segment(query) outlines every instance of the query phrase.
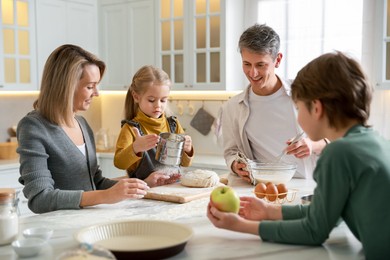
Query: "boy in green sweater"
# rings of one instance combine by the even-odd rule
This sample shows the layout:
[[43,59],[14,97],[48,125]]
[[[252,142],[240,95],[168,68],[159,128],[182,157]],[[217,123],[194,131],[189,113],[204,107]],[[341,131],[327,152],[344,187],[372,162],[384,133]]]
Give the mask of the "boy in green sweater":
[[258,235],[264,240],[285,243],[311,245],[321,245],[327,238],[341,217],[356,237],[361,241],[367,259],[390,259],[390,203],[385,202],[390,196],[390,142],[381,137],[367,125],[372,97],[372,89],[360,66],[356,61],[341,52],[325,54],[315,59],[305,66],[298,74],[292,85],[292,97],[298,110],[298,122],[312,141],[328,138],[332,142],[325,147],[320,156],[313,177],[317,184],[312,201],[310,205],[274,205],[254,197],[241,197],[241,208],[239,214],[220,212],[210,203],[208,207],[207,216],[216,227]]

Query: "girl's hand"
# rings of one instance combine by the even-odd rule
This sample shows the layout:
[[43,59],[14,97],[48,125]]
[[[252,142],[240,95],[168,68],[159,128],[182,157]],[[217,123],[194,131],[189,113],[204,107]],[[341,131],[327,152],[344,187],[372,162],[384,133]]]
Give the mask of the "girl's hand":
[[190,136],[188,135],[183,136],[185,137],[184,150],[189,156],[192,156],[192,140]]
[[133,178],[122,178],[124,179],[119,179],[117,183],[110,188],[104,191],[108,192],[107,193],[105,197],[107,201],[103,202],[107,204],[114,203],[121,201],[125,199],[134,198],[143,198],[149,188],[146,182],[143,181],[139,179]]
[[153,187],[160,186],[173,183],[177,181],[181,176],[179,173],[170,175],[165,174],[158,171],[154,171],[156,172],[151,173],[145,180],[149,187]]
[[133,143],[133,149],[135,154],[146,151],[152,148],[156,147],[156,146],[159,141],[159,136],[155,134],[153,134],[141,136],[138,129],[134,127],[133,126],[133,130],[135,134],[135,140]]
[[181,175],[180,173],[176,173],[171,175],[170,174],[170,178],[166,180],[165,181],[162,185],[164,185],[174,183],[178,181],[179,179],[180,181]]

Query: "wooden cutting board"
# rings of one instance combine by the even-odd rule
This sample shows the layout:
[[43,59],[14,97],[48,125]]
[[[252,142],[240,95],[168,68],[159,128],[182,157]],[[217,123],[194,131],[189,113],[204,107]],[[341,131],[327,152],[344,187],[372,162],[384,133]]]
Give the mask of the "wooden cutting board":
[[215,187],[220,186],[225,184],[220,183],[216,186],[208,188],[199,188],[185,187],[178,182],[176,183],[170,184],[151,188],[143,198],[150,199],[164,201],[179,203],[185,203],[194,200],[202,198],[209,197],[211,192]]

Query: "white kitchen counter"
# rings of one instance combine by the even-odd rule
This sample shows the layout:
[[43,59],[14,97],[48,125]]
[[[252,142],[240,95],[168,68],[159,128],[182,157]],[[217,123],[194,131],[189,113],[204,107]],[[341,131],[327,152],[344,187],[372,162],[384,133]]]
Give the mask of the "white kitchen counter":
[[[222,155],[199,154],[195,154],[192,163],[192,167],[209,168],[219,169],[223,170],[227,170],[226,163],[225,165],[225,160]],[[114,157],[114,153],[107,152],[109,153],[97,153],[97,157],[100,158],[104,158],[113,159]]]
[[[225,163],[225,161],[222,155],[195,154],[192,163],[191,167],[183,167],[183,171],[189,171],[195,169],[206,169],[215,171],[218,174],[226,174],[229,172]],[[113,164],[114,153],[97,153],[97,157],[99,162],[100,167],[104,176],[109,178],[113,178],[126,175],[126,172],[115,167]]]
[[[208,168],[213,168],[217,169],[226,170],[227,168],[223,156],[221,155],[196,154],[193,160],[193,167]],[[0,160],[0,170],[6,170],[15,168],[19,168],[19,159],[15,159],[13,160]],[[114,159],[114,153],[97,153],[97,157],[100,158]]]
[[19,163],[19,159],[7,160],[5,160],[1,159],[0,162],[0,171],[5,170],[16,169],[14,168],[18,169],[20,164]]
[[[111,221],[144,219],[173,221],[185,224],[193,228],[194,234],[182,252],[171,259],[290,259],[364,259],[361,243],[355,238],[343,222],[332,231],[328,240],[321,247],[305,246],[300,246],[263,242],[257,236],[229,231],[215,228],[206,217],[206,209],[208,197],[183,204],[178,204],[144,199],[138,200],[128,200],[112,205],[104,205],[78,210],[63,210],[39,215],[25,216],[20,217],[20,234],[23,229],[31,227],[45,226],[54,229],[54,234],[39,256],[29,259],[54,259],[59,253],[77,248],[77,244],[72,235],[81,228],[92,225]],[[311,180],[294,179],[288,183],[288,188],[298,188],[299,192],[291,203],[299,203],[299,197],[303,194],[311,193],[316,184]],[[237,181],[234,187],[240,196],[245,195],[253,196],[253,186]],[[0,259],[5,260],[18,258],[10,246],[1,246],[0,251]]]

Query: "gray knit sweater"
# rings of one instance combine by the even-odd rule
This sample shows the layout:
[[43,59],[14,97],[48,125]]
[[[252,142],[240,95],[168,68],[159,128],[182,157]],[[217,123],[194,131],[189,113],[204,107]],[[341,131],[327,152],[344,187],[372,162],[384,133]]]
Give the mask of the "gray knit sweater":
[[80,116],[75,116],[80,125],[84,138],[86,150],[86,156],[83,155],[75,144],[70,139],[60,126],[50,123],[36,111],[32,111],[21,120],[17,127],[17,136],[19,144],[17,151],[20,155],[20,175],[19,182],[24,185],[23,193],[28,199],[28,205],[31,210],[36,213],[41,213],[63,209],[79,209],[82,193],[84,191],[99,190],[106,189],[114,185],[117,182],[103,177],[97,162],[93,132],[84,118]]

